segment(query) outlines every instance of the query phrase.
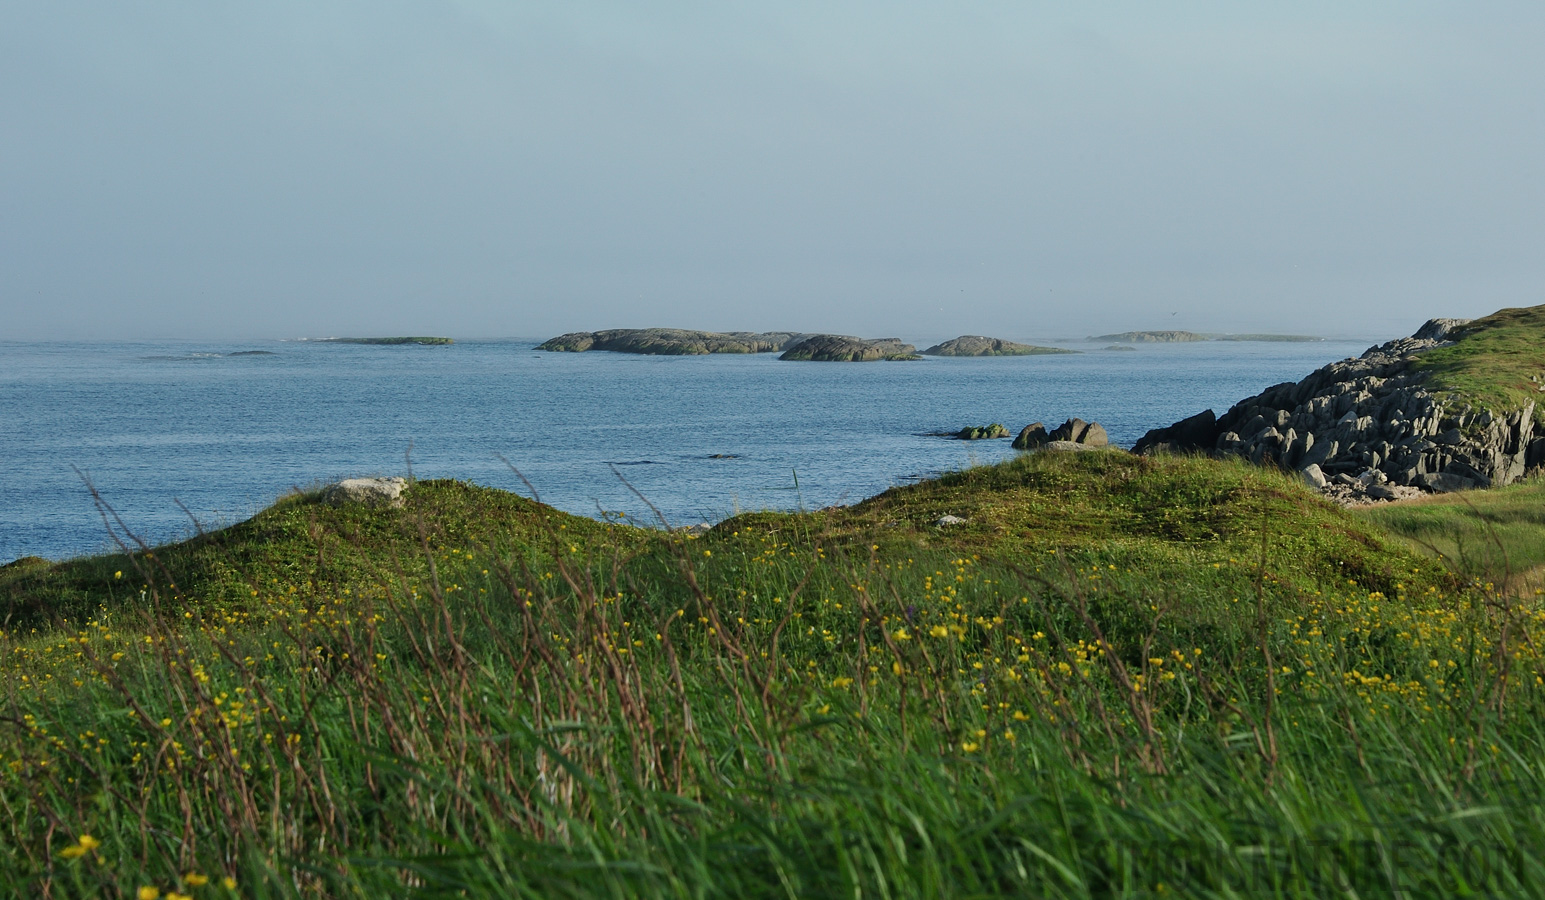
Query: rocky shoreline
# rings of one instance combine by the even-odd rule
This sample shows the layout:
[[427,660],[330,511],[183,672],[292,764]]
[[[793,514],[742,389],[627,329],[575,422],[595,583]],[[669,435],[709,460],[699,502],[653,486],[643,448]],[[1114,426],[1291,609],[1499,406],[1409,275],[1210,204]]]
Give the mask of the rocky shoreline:
[[1326,365],[1301,381],[1279,384],[1237,403],[1221,417],[1210,410],[1148,433],[1132,448],[1135,453],[1192,452],[1241,457],[1301,473],[1306,482],[1344,504],[1384,501],[1420,495],[1510,484],[1545,463],[1545,437],[1537,437],[1534,401],[1512,410],[1492,410],[1430,389],[1430,374],[1417,364],[1424,353],[1451,346],[1468,335],[1469,320],[1434,318],[1413,335],[1370,348],[1362,356]]

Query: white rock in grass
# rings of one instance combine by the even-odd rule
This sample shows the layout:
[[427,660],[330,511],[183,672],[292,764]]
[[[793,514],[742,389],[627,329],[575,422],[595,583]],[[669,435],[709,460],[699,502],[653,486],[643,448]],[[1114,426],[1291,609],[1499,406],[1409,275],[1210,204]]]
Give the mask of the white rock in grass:
[[323,488],[322,500],[333,506],[355,503],[373,506],[401,507],[404,502],[402,495],[407,486],[407,481],[400,477],[385,478],[362,478],[346,479]]
[[933,523],[935,526],[942,527],[966,524],[969,520],[949,514],[946,514],[938,519]]

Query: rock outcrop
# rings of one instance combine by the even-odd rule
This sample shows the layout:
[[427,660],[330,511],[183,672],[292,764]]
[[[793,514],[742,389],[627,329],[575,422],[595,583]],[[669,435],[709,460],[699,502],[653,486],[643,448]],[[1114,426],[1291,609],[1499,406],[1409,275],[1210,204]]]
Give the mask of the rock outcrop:
[[778,359],[782,360],[858,362],[862,361],[919,359],[914,345],[903,343],[897,338],[865,339],[848,336],[822,334],[805,337],[789,346]]
[[1015,439],[1012,445],[1014,449],[1024,450],[1045,449],[1070,449],[1063,447],[1051,447],[1052,444],[1077,444],[1079,449],[1095,449],[1109,446],[1108,434],[1100,424],[1086,422],[1079,418],[1071,418],[1049,433],[1040,421],[1026,426]]
[[970,335],[965,335],[940,343],[922,351],[923,355],[954,357],[1012,356],[1059,354],[1067,354],[1079,352],[1073,350],[1022,344],[989,337]]
[[1332,494],[1335,487],[1350,489],[1351,499],[1386,499],[1400,487],[1447,491],[1511,483],[1545,460],[1545,440],[1536,439],[1533,401],[1510,411],[1494,411],[1428,391],[1429,373],[1416,364],[1421,355],[1465,337],[1467,320],[1433,319],[1412,336],[1371,348],[1360,357],[1326,365],[1301,381],[1279,384],[1240,402],[1219,418],[1210,410],[1147,434],[1134,446],[1134,452],[1176,451],[1238,456],[1302,472],[1307,482]]
[[1048,433],[1043,423],[1036,422],[1024,427],[1011,444],[1013,449],[1022,450],[1031,450],[1042,446],[1050,440]]
[[593,332],[568,333],[551,339],[538,346],[538,350],[557,352],[607,351],[651,355],[699,355],[721,353],[745,354],[780,351],[810,335],[791,332],[773,332],[769,333],[735,332],[724,333],[664,328],[616,329]]
[[384,478],[364,478],[346,479],[326,487],[322,493],[322,500],[332,506],[342,506],[348,504],[359,504],[371,506],[401,507],[404,503],[403,494],[407,487],[407,481],[400,477]]

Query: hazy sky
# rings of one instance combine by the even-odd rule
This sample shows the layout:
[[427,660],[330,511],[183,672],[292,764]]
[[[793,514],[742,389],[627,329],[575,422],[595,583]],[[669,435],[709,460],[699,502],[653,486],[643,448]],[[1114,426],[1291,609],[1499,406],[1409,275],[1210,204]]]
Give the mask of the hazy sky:
[[471,339],[633,326],[817,330],[923,339],[975,332],[1018,339],[1161,327],[1391,337],[1433,315],[1468,315],[1545,300],[1545,4],[1530,2],[1187,3],[633,2],[71,2],[0,0],[0,339],[442,334]]

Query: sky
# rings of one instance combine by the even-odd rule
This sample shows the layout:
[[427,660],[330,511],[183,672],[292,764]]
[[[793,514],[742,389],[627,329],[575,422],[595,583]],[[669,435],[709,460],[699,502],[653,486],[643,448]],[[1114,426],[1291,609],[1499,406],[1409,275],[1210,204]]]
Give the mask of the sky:
[[1430,316],[1472,316],[1545,300],[1545,4],[1498,2],[1089,3],[743,2],[362,2],[0,1],[0,339],[240,339],[410,334],[489,339],[621,327],[820,331],[929,340],[971,333],[1026,340],[1155,327],[1386,338],[1410,333]]

